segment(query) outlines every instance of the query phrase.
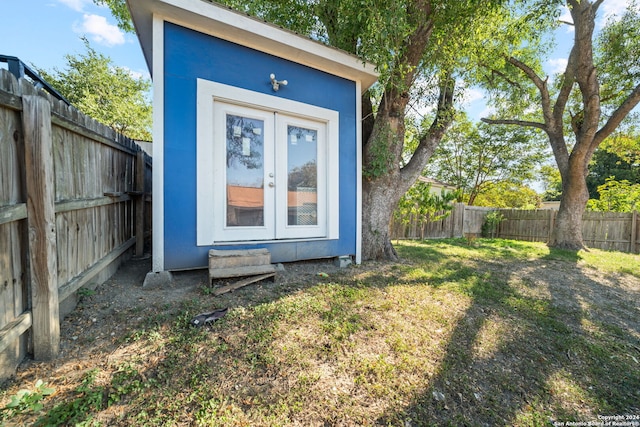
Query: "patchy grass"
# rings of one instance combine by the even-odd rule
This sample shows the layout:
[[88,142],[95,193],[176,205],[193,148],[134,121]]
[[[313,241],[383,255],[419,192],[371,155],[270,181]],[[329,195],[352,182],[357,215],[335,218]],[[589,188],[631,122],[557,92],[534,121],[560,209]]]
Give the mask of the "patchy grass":
[[[369,263],[323,278],[311,276],[291,286],[272,286],[258,297],[250,288],[218,298],[215,304],[231,306],[228,316],[208,328],[196,329],[187,326],[191,316],[210,307],[209,291],[180,303],[164,305],[156,316],[141,320],[127,333],[117,337],[117,346],[107,354],[94,354],[94,365],[73,375],[56,376],[56,369],[44,380],[58,392],[43,399],[43,409],[17,413],[4,411],[4,422],[8,425],[280,426],[290,425],[493,426],[546,426],[555,421],[598,421],[598,415],[640,415],[640,321],[637,302],[640,296],[640,256],[601,251],[573,252],[549,250],[544,244],[499,240],[479,239],[470,244],[463,239],[398,243],[402,264]],[[4,390],[4,402],[25,385],[16,381]],[[122,322],[133,321],[123,315]]]

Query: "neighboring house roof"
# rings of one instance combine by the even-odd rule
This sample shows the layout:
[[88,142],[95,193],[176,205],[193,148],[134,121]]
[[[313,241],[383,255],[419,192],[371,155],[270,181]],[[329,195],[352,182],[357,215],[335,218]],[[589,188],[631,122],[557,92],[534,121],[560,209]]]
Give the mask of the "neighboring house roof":
[[543,201],[541,207],[541,209],[545,209],[558,210],[561,202],[559,201]]
[[456,186],[449,184],[430,178],[422,176],[419,176],[418,180],[422,182],[427,183],[432,185],[432,187],[442,188],[448,190],[454,191],[456,188]]
[[152,36],[153,32],[153,16],[156,15],[167,21],[207,34],[288,60],[318,69],[345,78],[361,82],[363,92],[377,81],[378,76],[372,64],[364,63],[362,59],[341,50],[331,47],[277,26],[262,21],[213,2],[204,0],[127,0],[128,5],[149,70],[153,70],[152,62],[154,43]]

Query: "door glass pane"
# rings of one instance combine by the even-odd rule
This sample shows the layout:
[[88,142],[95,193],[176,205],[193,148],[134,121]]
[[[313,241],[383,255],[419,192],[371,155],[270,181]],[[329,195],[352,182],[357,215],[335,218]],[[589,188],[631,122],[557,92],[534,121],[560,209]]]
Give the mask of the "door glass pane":
[[317,156],[318,134],[317,130],[288,125],[287,130],[287,146],[288,194],[287,198],[288,208],[288,225],[318,225],[317,204]]
[[264,226],[264,124],[262,120],[227,114],[226,119],[226,148],[227,158],[226,167],[227,203],[227,226]]

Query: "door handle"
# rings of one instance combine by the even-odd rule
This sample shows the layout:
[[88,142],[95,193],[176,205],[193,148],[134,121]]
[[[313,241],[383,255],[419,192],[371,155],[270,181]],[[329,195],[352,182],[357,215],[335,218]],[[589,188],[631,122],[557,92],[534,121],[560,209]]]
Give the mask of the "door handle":
[[269,187],[273,188],[274,187],[274,183],[273,182],[269,182]]

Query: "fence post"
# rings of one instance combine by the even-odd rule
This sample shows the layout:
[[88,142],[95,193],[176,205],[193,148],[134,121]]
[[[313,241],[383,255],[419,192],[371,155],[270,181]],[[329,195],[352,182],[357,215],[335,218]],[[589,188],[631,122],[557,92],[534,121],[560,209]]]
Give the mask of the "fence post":
[[636,253],[637,235],[637,229],[638,215],[636,210],[634,210],[632,214],[631,235],[630,240],[630,244],[629,253],[633,253],[632,254]]
[[141,257],[144,253],[144,236],[145,232],[144,225],[145,183],[145,162],[144,151],[138,151],[136,155],[136,179],[135,177],[136,186],[135,190],[136,194],[135,203],[136,215],[135,222],[136,220],[135,231],[136,239],[135,252],[136,256]]
[[32,330],[34,358],[38,360],[51,360],[59,354],[60,336],[57,270],[54,171],[51,122],[51,106],[48,100],[38,95],[23,95],[23,124],[25,148],[29,252],[32,304]]
[[456,203],[454,206],[454,217],[452,223],[451,237],[455,238],[459,237],[463,237],[463,228],[465,213],[465,209],[466,205],[463,203]]

